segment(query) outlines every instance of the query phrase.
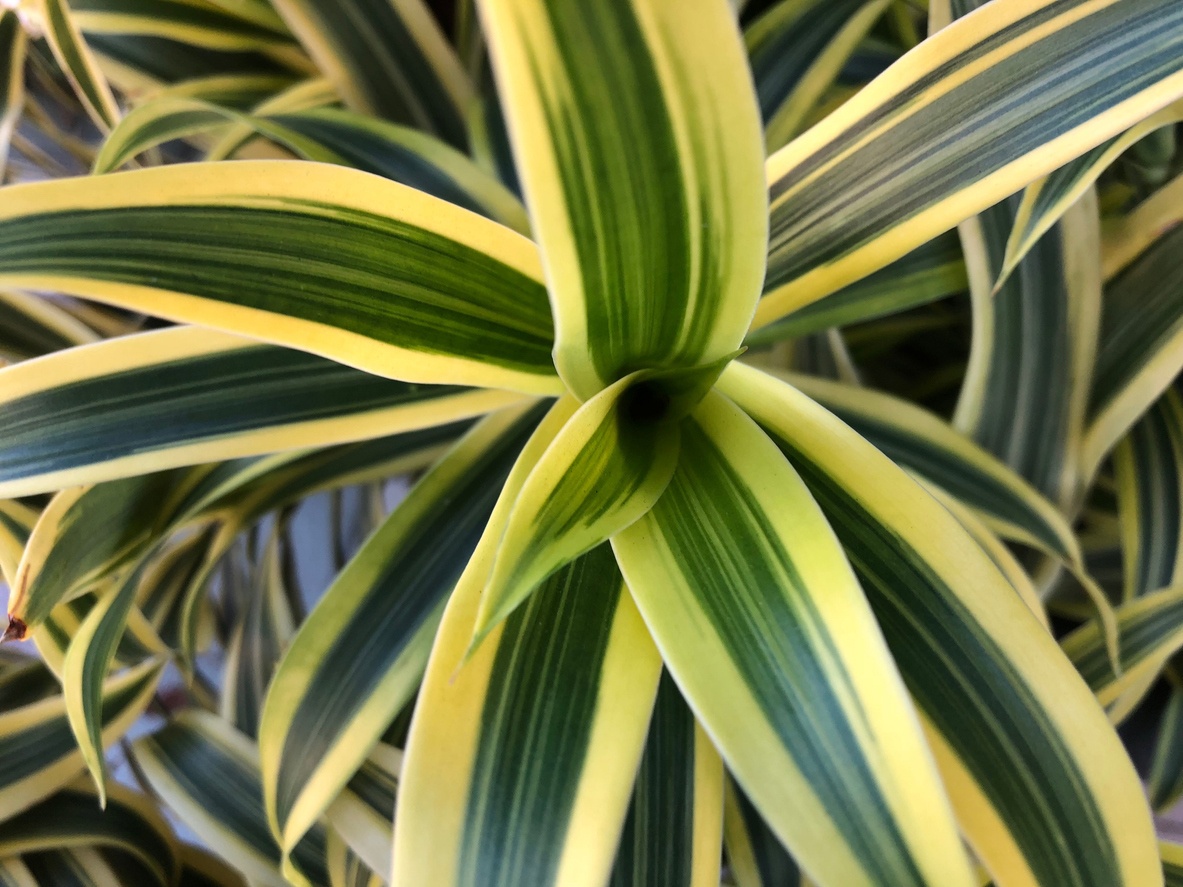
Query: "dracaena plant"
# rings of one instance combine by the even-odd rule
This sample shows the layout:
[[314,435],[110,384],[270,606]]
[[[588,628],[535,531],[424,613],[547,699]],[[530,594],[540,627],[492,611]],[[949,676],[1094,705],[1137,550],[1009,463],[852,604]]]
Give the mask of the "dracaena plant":
[[[59,3],[44,6],[58,59],[109,134],[94,166],[112,170],[150,146],[226,122],[310,159],[175,164],[0,190],[0,285],[73,295],[178,324],[62,351],[0,372],[0,495],[18,498],[62,489],[38,515],[22,503],[4,504],[12,634],[31,633],[64,686],[61,707],[102,796],[112,723],[134,717],[171,646],[187,668],[203,644],[203,583],[257,517],[327,485],[432,465],[340,574],[292,638],[274,534],[259,591],[229,649],[236,682],[216,715],[191,711],[134,746],[138,772],[208,840],[259,882],[322,883],[326,853],[345,870],[343,843],[398,774],[394,836],[349,845],[397,885],[715,885],[726,820],[729,863],[740,878],[757,878],[751,824],[770,830],[818,885],[969,887],[979,862],[998,885],[1149,886],[1163,881],[1148,802],[1097,696],[1131,706],[1146,687],[1114,665],[1118,620],[1088,578],[1069,526],[1107,453],[1148,403],[1101,399],[1093,437],[1073,444],[1071,464],[1022,469],[1064,512],[926,412],[759,367],[743,349],[775,338],[834,294],[962,224],[963,241],[994,228],[990,208],[1033,181],[993,270],[969,269],[977,307],[1022,275],[1024,256],[1134,137],[1172,120],[1183,86],[1183,7],[1173,0],[933,0],[931,36],[802,134],[808,111],[789,102],[764,129],[752,73],[782,33],[773,20],[742,37],[725,0],[484,0],[476,4],[526,210],[452,148],[340,109],[293,112],[291,95],[248,113],[178,92],[118,120],[119,110]],[[463,149],[463,69],[435,35],[418,46],[439,90],[416,97],[362,55],[366,27],[328,3],[249,5],[260,45],[301,43],[353,108],[409,119]],[[1104,613],[1060,649],[1017,562],[948,491],[953,488],[1017,540],[1045,549],[1076,571]],[[884,444],[921,440],[943,490],[900,467],[846,422]],[[359,170],[374,139],[417,159],[397,172],[418,190]],[[957,405],[960,428],[985,428],[986,395]],[[398,2],[399,34],[424,33],[425,9]],[[387,741],[392,720],[414,703],[404,757]],[[138,671],[108,679],[122,641],[144,660]],[[28,798],[60,787],[48,764],[29,776]],[[273,675],[258,634],[286,649]],[[269,825],[279,859],[258,849]]]

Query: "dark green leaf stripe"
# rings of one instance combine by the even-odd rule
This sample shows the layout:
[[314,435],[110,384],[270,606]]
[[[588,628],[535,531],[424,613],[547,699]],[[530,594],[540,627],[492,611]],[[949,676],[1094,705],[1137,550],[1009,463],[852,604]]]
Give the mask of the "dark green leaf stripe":
[[[1175,588],[1142,597],[1117,609],[1121,663],[1125,671],[1132,671],[1144,661],[1163,660],[1183,643],[1183,595]],[[1076,668],[1092,689],[1099,690],[1117,681],[1112,664],[1094,624],[1089,623],[1064,639],[1063,646]]]
[[667,5],[649,0],[606,0],[595,5],[517,0],[486,7],[486,32],[532,220],[547,262],[559,333],[556,363],[569,387],[582,401],[631,372],[646,367],[693,366],[720,358],[738,345],[758,287],[760,242],[764,223],[757,108],[747,92],[748,77],[734,23],[722,6],[705,6],[678,22]]
[[[1139,415],[1161,392],[1183,364],[1183,357],[1177,348],[1169,347],[1183,328],[1183,227],[1176,227],[1163,236],[1106,288],[1090,412],[1095,419],[1124,395],[1133,396],[1137,404],[1131,410],[1132,415]],[[1166,361],[1163,370],[1140,385],[1138,380],[1154,363]]]
[[[77,744],[62,707],[48,718],[36,718],[23,725],[11,723],[0,739],[0,787],[10,786],[51,767],[77,752]],[[133,674],[120,676],[108,683],[102,706],[102,719],[105,726],[126,717],[135,706],[146,704],[145,690],[154,685],[160,674],[160,669],[146,669]],[[44,795],[55,790],[58,785],[43,785],[27,791],[21,807],[38,800]],[[76,769],[72,768],[63,782],[74,777],[83,768],[80,761]],[[5,716],[13,716],[20,710],[6,707]],[[4,814],[12,813],[12,807],[5,803]]]
[[[185,817],[188,824],[206,841],[226,855],[224,840],[215,832],[206,832],[209,824],[229,831],[258,857],[267,860],[278,870],[281,852],[270,832],[263,807],[262,785],[257,768],[244,761],[239,749],[229,747],[223,737],[206,728],[204,720],[190,715],[135,743],[134,752],[151,785],[170,805],[197,804],[209,821],[197,824],[190,815]],[[293,856],[299,868],[316,887],[327,887],[329,879],[325,867],[325,838],[323,830],[317,825],[295,849]],[[229,860],[241,868],[241,864],[230,855]]]
[[1073,315],[1088,308],[1073,306],[1083,298],[1070,289],[1064,225],[1056,225],[1040,239],[996,294],[986,290],[999,275],[1020,198],[1013,197],[981,213],[972,224],[978,232],[989,274],[973,297],[983,303],[975,310],[986,329],[975,330],[976,348],[967,377],[974,381],[965,388],[977,401],[966,430],[978,443],[1008,464],[1055,502],[1063,496],[1067,463],[1074,448],[1073,408],[1080,398],[1073,395],[1089,382],[1078,377]]
[[827,328],[855,323],[907,310],[965,291],[968,285],[961,249],[955,232],[947,232],[876,272],[788,315],[781,320],[752,331],[744,341],[751,347],[817,332]]
[[174,514],[168,506],[175,505],[177,491],[185,484],[188,474],[179,470],[148,475],[94,485],[77,496],[68,491],[60,495],[70,504],[51,523],[41,522],[32,535],[18,574],[10,609],[31,626],[44,620],[57,604],[92,588],[94,584],[145,552],[146,548],[169,523]]
[[[493,887],[552,883],[558,868],[565,831],[588,749],[589,731],[598,703],[598,676],[607,651],[610,632],[623,587],[610,547],[603,544],[553,575],[504,623],[481,715],[481,739],[474,762],[456,883],[465,887]],[[561,688],[560,692],[541,692],[543,687]]]
[[77,95],[95,122],[101,129],[108,130],[117,124],[119,111],[109,87],[90,53],[83,36],[71,18],[70,9],[65,0],[44,0],[41,5],[46,33],[55,56],[74,88]]
[[[244,341],[203,353],[170,357],[165,349],[159,360],[122,370],[113,360],[112,371],[102,372],[102,363],[88,365],[97,372],[88,376],[85,354],[47,358],[64,367],[67,360],[78,369],[65,374],[62,382],[11,399],[0,398],[0,488],[30,492],[54,483],[52,475],[125,459],[128,472],[204,460],[215,453],[223,457],[332,442],[332,430],[299,432],[295,425],[338,419],[351,420],[341,433],[375,437],[401,425],[393,410],[437,403],[445,409],[444,421],[458,418],[463,412],[448,414],[447,403],[463,403],[467,388],[404,383],[370,375],[306,353]],[[179,339],[172,330],[146,334],[126,342],[130,358],[151,345]],[[34,367],[16,367],[0,374],[0,379],[34,379]],[[271,429],[280,432],[252,445],[246,435]],[[182,450],[204,442],[217,448],[208,455],[198,447]],[[96,402],[105,405],[100,413],[91,409]],[[93,478],[101,477],[105,469],[97,466]],[[114,465],[107,470],[117,474],[121,467]],[[285,441],[284,426],[292,426]]]
[[454,146],[463,149],[468,141],[463,117],[467,92],[462,70],[441,33],[436,32],[425,3],[415,0],[280,0],[274,5],[324,71],[344,70],[343,89],[347,98],[362,110],[433,133]]
[[97,339],[95,335],[47,301],[41,301],[35,297],[0,290],[0,356],[13,360],[27,359]]
[[[729,654],[788,753],[811,782],[840,833],[866,868],[884,884],[920,885],[926,882],[898,827],[838,697],[859,698],[813,602],[804,589],[796,566],[766,514],[752,506],[748,486],[698,423],[692,420],[684,424],[678,472],[649,516],[661,532],[679,569],[694,580],[690,585],[696,604],[709,616]],[[729,552],[747,552],[742,559],[722,550],[717,541],[719,527],[728,527]],[[785,590],[781,575],[790,576],[791,586]]]
[[[314,201],[290,200],[271,210],[249,205],[219,206],[204,205],[136,206],[32,214],[0,221],[0,269],[13,276],[62,275],[167,290],[322,324],[414,351],[485,361],[532,374],[551,373],[552,328],[549,307],[542,283],[478,250],[395,219]],[[181,172],[180,166],[145,173]],[[119,176],[141,176],[139,170]]]
[[[919,706],[949,743],[1003,818],[1041,884],[1095,887],[1099,871],[1107,883],[1121,883],[1112,841],[1082,775],[1041,707],[992,638],[983,633],[952,590],[897,533],[863,509],[855,495],[773,431],[769,430],[811,489],[829,519],[858,574],[903,677]],[[1050,831],[1049,820],[1062,827]]]
[[[913,83],[902,67],[895,79],[902,88],[887,95],[821,144],[815,139],[807,156],[788,148],[796,162],[783,169],[773,157],[771,239],[766,291],[777,289],[856,250],[896,226],[981,181],[1038,147],[1071,131],[1183,69],[1183,7],[1171,0],[1124,0],[1107,3],[1069,21],[1087,0],[1048,1],[1014,23],[969,42],[975,24],[958,22],[941,32],[952,40],[963,34],[968,46]],[[972,77],[959,73],[1001,49],[1003,55]],[[1020,47],[1011,42],[1041,26],[1051,26],[1045,35]],[[1099,129],[1081,140],[1081,152],[1114,133]],[[1017,0],[994,12],[1025,7]],[[981,208],[994,201],[983,191]],[[936,94],[949,81],[953,87]],[[894,248],[907,249],[903,239]]]
[[[741,823],[748,841],[761,882],[751,887],[798,887],[801,883],[801,873],[795,862],[761,816],[753,804],[738,786],[732,783],[731,787],[740,816]],[[750,887],[745,883],[740,887]]]
[[146,818],[138,808],[122,800],[124,793],[110,799],[105,809],[100,809],[93,793],[72,789],[64,789],[50,798],[6,821],[0,841],[7,853],[97,845],[111,847],[134,854],[147,866],[155,882],[165,887],[173,881],[178,863],[172,843],[160,832],[158,823]]
[[[793,383],[831,411],[896,462],[913,470],[952,494],[966,504],[1003,523],[1020,529],[1058,555],[1070,559],[1075,557],[1075,542],[1065,522],[1055,523],[1048,516],[1057,516],[1054,507],[985,452],[954,436],[956,432],[936,416],[888,395],[859,390],[857,401],[837,386],[803,377],[793,377]],[[1039,502],[1047,507],[1042,513],[1032,505]]]
[[[765,14],[767,19],[757,19],[747,30],[751,66],[762,116],[766,124],[829,42],[866,0],[838,0],[831,2],[815,0],[789,18],[782,13],[791,4],[799,8],[804,4],[790,0],[782,2]],[[769,28],[772,19],[778,19],[779,27]]]
[[68,851],[45,851],[25,854],[21,857],[29,872],[35,879],[39,887],[95,887],[92,871],[86,867],[76,854]]
[[0,711],[6,711],[33,703],[55,693],[58,689],[58,685],[50,671],[36,658],[13,651],[0,660]]
[[639,770],[609,887],[693,887],[695,795],[695,720],[669,674],[664,673],[660,682],[646,746]]
[[1156,811],[1165,811],[1174,805],[1183,793],[1183,692],[1177,684],[1172,683],[1170,699],[1163,714],[1152,755],[1150,769],[1146,779],[1150,803]]
[[[442,490],[432,487],[424,491],[426,507],[419,506],[415,492],[405,506],[417,516],[409,526],[397,509],[366,545],[384,554],[379,564],[368,563],[364,547],[355,562],[369,589],[320,661],[293,714],[283,743],[277,779],[276,805],[278,822],[284,823],[309,777],[389,672],[405,661],[409,646],[429,619],[435,619],[482,534],[500,489],[520,450],[541,416],[540,408],[531,411],[500,436]],[[319,612],[332,613],[334,596],[332,587],[304,625],[302,632],[316,632]],[[356,581],[348,567],[337,581],[353,597]],[[391,699],[389,721],[407,699]],[[385,723],[377,723],[374,739],[385,727]]]
[[[524,210],[506,191],[495,204],[486,193],[477,193],[458,178],[456,168],[469,165],[467,158],[443,142],[436,142],[430,136],[339,109],[325,108],[290,114],[271,115],[268,120],[319,144],[339,157],[342,163],[410,186],[469,210],[524,230]],[[486,191],[494,191],[492,178]]]
[[412,462],[417,468],[463,434],[471,424],[468,420],[418,431],[406,432],[359,443],[327,448],[288,462],[279,470],[266,473],[206,505],[209,510],[233,509],[239,512],[244,523],[256,520],[268,512],[316,492],[397,473],[402,466]]
[[228,13],[214,4],[198,4],[174,0],[69,0],[82,29],[88,33],[110,33],[164,37],[215,49],[244,50],[292,44],[291,37],[283,31],[265,27]]
[[97,34],[89,35],[88,41],[95,51],[123,64],[149,78],[164,84],[171,84],[205,76],[232,74],[291,76],[291,72],[282,67],[278,62],[259,52],[227,52],[200,47],[165,38],[135,35]]
[[398,781],[396,774],[368,759],[349,781],[348,790],[362,801],[376,814],[385,818],[392,818],[394,813]]
[[[1171,388],[1133,427],[1116,452],[1114,462],[1119,480],[1118,495],[1127,544],[1123,551],[1127,598],[1145,595],[1174,583],[1180,564],[1180,551],[1183,546],[1183,405],[1176,391]],[[1129,526],[1137,535],[1129,536]]]

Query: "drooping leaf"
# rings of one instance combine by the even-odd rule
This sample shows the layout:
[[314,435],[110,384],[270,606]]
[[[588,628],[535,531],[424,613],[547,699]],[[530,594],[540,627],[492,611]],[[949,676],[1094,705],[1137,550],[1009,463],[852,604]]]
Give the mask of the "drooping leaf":
[[730,401],[714,392],[705,399],[683,427],[678,469],[655,508],[612,540],[623,574],[670,671],[734,775],[801,864],[823,881],[853,885],[970,885],[969,868],[910,703],[849,564],[804,484],[770,439]]
[[1135,885],[1156,883],[1158,864],[1153,851],[1153,828],[1138,779],[1121,745],[1089,689],[986,554],[949,513],[902,470],[827,411],[786,384],[750,368],[733,363],[721,380],[721,388],[759,421],[802,474],[857,571],[901,674],[927,725],[930,742],[959,819],[976,854],[1002,884]]

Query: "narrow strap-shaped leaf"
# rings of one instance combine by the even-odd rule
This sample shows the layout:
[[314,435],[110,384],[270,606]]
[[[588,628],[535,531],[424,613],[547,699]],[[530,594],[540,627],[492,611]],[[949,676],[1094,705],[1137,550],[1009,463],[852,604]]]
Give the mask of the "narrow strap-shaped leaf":
[[1183,194],[1183,174],[1164,185],[1128,213],[1117,218],[1107,220],[1104,240],[1102,261],[1104,279],[1108,282],[1124,270],[1183,219],[1183,204],[1179,201]]
[[122,851],[135,857],[153,884],[166,887],[176,881],[179,865],[172,830],[155,804],[146,796],[122,786],[112,786],[105,809],[100,809],[94,794],[76,786],[64,789],[36,805],[6,820],[0,839],[0,856],[10,856],[37,850],[100,847]]
[[97,789],[100,806],[105,806],[108,775],[102,740],[102,720],[103,684],[130,615],[143,571],[142,567],[137,567],[98,600],[73,637],[67,650],[62,670],[63,693],[68,718],[89,772]]
[[99,335],[65,310],[47,299],[13,290],[0,290],[0,356],[16,361],[38,356],[77,345],[98,341]]
[[1124,581],[1123,595],[1126,600],[1183,582],[1183,425],[1183,397],[1172,387],[1149,409],[1117,447],[1113,455],[1121,526]]
[[786,384],[735,363],[721,378],[722,388],[754,416],[785,451],[819,501],[859,575],[901,673],[929,728],[929,738],[962,826],[977,855],[1002,883],[1018,885],[1154,885],[1160,877],[1153,851],[1153,830],[1140,785],[1119,741],[1084,682],[981,549],[951,515],[895,465],[828,412]]
[[[134,759],[153,790],[205,844],[254,883],[268,887],[289,887],[279,872],[280,850],[269,831],[264,808],[257,747],[217,716],[198,710],[188,710],[159,731],[136,741],[132,747]],[[292,855],[299,874],[316,887],[328,887],[324,831],[316,825]]]
[[1090,192],[1039,240],[999,289],[994,282],[1000,278],[1006,240],[1016,217],[1017,197],[996,205],[961,225],[973,308],[973,339],[965,379],[954,416],[954,425],[1004,461],[1051,500],[1071,507],[1079,493],[1078,462],[1100,326],[1102,291],[1099,255],[1099,216],[1095,196]]
[[[63,887],[121,887],[119,875],[111,864],[111,858],[98,850],[86,848],[71,850],[51,850],[28,853],[19,858],[33,879],[32,887],[55,885]],[[145,878],[145,873],[137,871],[138,877]],[[128,857],[122,857],[125,863],[130,861]]]
[[1112,163],[1130,147],[1155,130],[1173,125],[1183,119],[1183,103],[1177,102],[1139,122],[1120,135],[1103,143],[1028,186],[1024,191],[1015,215],[1015,221],[1006,243],[1005,255],[996,285],[1001,285],[1043,235],[1085,192]]
[[[1004,575],[1019,597],[1047,630],[1051,633],[1049,618],[1037,588],[1015,555],[975,512],[941,488],[917,476],[922,486],[948,510],[953,514],[962,525],[986,552],[990,559]],[[1110,641],[1110,651],[1115,648],[1115,616],[1109,626],[1110,632],[1106,639]],[[1101,611],[1111,617],[1113,613],[1110,609]]]
[[480,584],[464,583],[448,604],[432,654],[409,737],[396,817],[392,883],[474,887],[521,885],[584,887],[606,884],[626,814],[660,675],[661,661],[615,566],[611,549],[604,544],[555,573],[464,662],[478,603]]
[[819,0],[781,0],[746,28],[744,34],[765,129],[765,144],[770,152],[781,148],[800,131],[807,117],[837,78],[843,66],[886,8],[889,0],[841,0],[834,2]]
[[677,466],[679,425],[660,414],[669,407],[658,400],[665,394],[639,373],[626,376],[579,406],[570,394],[552,408],[563,424],[516,494],[505,527],[490,525],[500,539],[497,555],[483,595],[474,631],[474,645],[526,598],[540,582],[564,564],[600,544],[638,518],[657,501]]
[[426,664],[443,606],[480,537],[502,484],[540,414],[536,409],[500,412],[477,426],[422,479],[347,565],[298,631],[271,681],[259,731],[268,818],[285,851],[292,849],[362,764],[368,752],[416,690]]
[[466,145],[464,114],[473,91],[463,68],[423,0],[274,0],[274,6],[323,72],[333,80],[345,101],[353,108],[431,132],[460,149]]
[[1183,241],[1183,228],[1174,228],[1159,239],[1106,288],[1101,321],[1101,328],[1082,463],[1090,475],[1116,443],[1167,387],[1183,367],[1183,256],[1179,251]]
[[458,150],[425,133],[337,108],[296,109],[250,115],[211,103],[210,99],[168,95],[146,103],[127,114],[105,142],[94,163],[94,172],[107,172],[121,166],[141,152],[176,138],[187,138],[234,121],[251,131],[276,141],[305,159],[348,166],[389,178],[493,219],[525,234],[529,230],[525,212],[518,199]]
[[[1063,649],[1102,704],[1108,706],[1133,687],[1139,689],[1138,697],[1147,690],[1146,681],[1160,672],[1169,659],[1183,644],[1183,589],[1171,588],[1147,594],[1126,603],[1116,609],[1119,630],[1121,674],[1116,674],[1106,652],[1102,632],[1094,620],[1075,630],[1062,641]],[[1132,708],[1133,700],[1123,699],[1123,707]]]
[[803,867],[824,883],[851,885],[970,885],[969,867],[912,707],[856,580],[819,508],[782,454],[757,425],[725,397],[712,392],[684,424],[678,469],[658,504],[647,514],[612,540],[621,569],[668,668],[738,781]]
[[191,166],[175,165],[88,178],[34,183],[7,188],[0,212],[0,283],[65,291],[181,322],[193,322],[311,352],[378,374],[418,382],[474,384],[548,393],[558,390],[550,355],[552,326],[535,245],[508,229],[418,191],[357,171],[331,165],[270,161],[240,162]]
[[[85,765],[68,722],[64,700],[59,694],[45,699],[0,712],[0,815],[4,820],[49,796],[84,772]],[[149,661],[109,679],[103,687],[103,745],[108,744],[123,736],[140,717],[151,700],[163,668],[162,661]]]
[[[328,78],[316,77],[296,84],[274,95],[252,108],[253,115],[264,115],[297,112],[336,104],[340,98]],[[230,158],[250,143],[257,133],[254,126],[244,121],[230,126],[223,136],[216,141],[206,152],[205,159],[209,161],[224,160]]]
[[715,361],[738,348],[759,290],[766,219],[759,120],[743,49],[733,16],[723,3],[701,0],[676,5],[654,0],[612,0],[591,5],[550,0],[489,0],[480,4],[486,37],[533,226],[543,251],[557,328],[555,363],[571,391],[583,401],[633,370],[656,366],[693,366]]
[[638,772],[609,887],[718,887],[722,835],[723,767],[717,751],[690,711],[668,673],[662,674],[645,749]]
[[1183,8],[1169,0],[996,0],[930,37],[835,112],[768,160],[772,207],[770,252],[765,296],[756,311],[755,326],[762,326],[878,269],[922,243],[1157,111],[1183,94]]
[[1053,505],[1019,475],[951,427],[944,419],[899,398],[883,393],[806,376],[793,374],[783,378],[830,410],[895,461],[918,472],[976,510],[999,534],[1049,551],[1059,557],[1074,561],[1080,558],[1079,547],[1068,523]]
[[0,500],[0,576],[10,588],[14,585],[19,563],[29,536],[39,515],[37,511],[19,502],[10,500]]
[[[448,424],[513,403],[521,397],[505,392],[403,383],[363,373],[313,355],[195,327],[180,327],[113,339],[0,370],[0,495],[21,495],[196,463],[380,437]],[[103,411],[89,409],[93,403],[103,403]]]
[[108,83],[73,17],[67,0],[38,0],[47,41],[62,70],[69,79],[80,102],[96,125],[103,131],[108,131],[116,125],[120,117],[120,111]]
[[333,835],[339,835],[365,865],[365,869],[376,874],[384,884],[390,879],[393,826],[396,795],[403,757],[402,751],[384,743],[378,743],[346,787],[326,810],[325,815],[330,827],[330,868]]
[[361,858],[354,853],[335,831],[330,831],[327,840],[327,863],[331,887],[382,887],[386,883],[367,866]]
[[1165,707],[1152,754],[1150,767],[1146,778],[1147,790],[1151,806],[1158,812],[1163,812],[1174,806],[1183,794],[1183,690],[1172,681],[1169,701]]
[[249,738],[256,739],[266,693],[276,667],[296,628],[297,614],[293,613],[283,568],[280,545],[281,527],[276,523],[256,567],[252,583],[253,593],[245,603],[245,609],[227,648],[225,669],[219,714]]
[[796,864],[756,809],[731,778],[726,779],[724,801],[724,840],[728,861],[737,887],[802,887],[802,876]]
[[10,141],[22,113],[24,104],[24,67],[27,49],[27,39],[15,9],[6,8],[0,14],[0,59],[5,60],[0,67],[0,181],[3,181],[7,164]]
[[[324,79],[298,80],[293,75],[267,74],[215,74],[193,78],[160,88],[144,97],[136,108],[164,99],[185,98],[197,99],[240,110],[249,109],[287,90],[306,87],[311,83],[321,84],[327,94],[326,99],[330,102],[337,97]],[[136,112],[134,108],[120,122],[120,126],[125,126],[127,117]]]
[[266,50],[281,48],[294,49],[293,40],[282,24],[269,26],[247,20],[211,3],[195,3],[190,0],[69,0],[78,27],[87,34],[113,34],[165,38],[184,43],[224,51]]
[[756,346],[908,310],[966,290],[968,285],[961,248],[955,233],[950,232],[937,237],[887,266],[775,322],[752,331],[745,339],[746,346]]
[[38,625],[56,605],[94,588],[145,551],[174,515],[173,508],[179,503],[186,484],[192,482],[193,474],[179,471],[140,476],[87,487],[71,488],[57,495],[41,515],[25,549],[9,600],[9,616],[30,626]]

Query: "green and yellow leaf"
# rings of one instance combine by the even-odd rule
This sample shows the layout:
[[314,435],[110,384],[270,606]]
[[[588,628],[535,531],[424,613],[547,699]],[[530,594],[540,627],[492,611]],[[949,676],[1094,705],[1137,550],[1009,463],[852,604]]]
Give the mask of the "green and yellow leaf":
[[671,4],[652,0],[614,0],[589,6],[541,0],[490,0],[479,7],[528,209],[544,256],[556,325],[555,363],[572,393],[582,401],[633,371],[646,367],[693,366],[714,362],[737,349],[745,333],[762,277],[767,198],[760,166],[763,155],[750,75],[733,15],[722,3]]

